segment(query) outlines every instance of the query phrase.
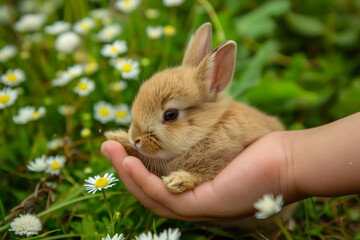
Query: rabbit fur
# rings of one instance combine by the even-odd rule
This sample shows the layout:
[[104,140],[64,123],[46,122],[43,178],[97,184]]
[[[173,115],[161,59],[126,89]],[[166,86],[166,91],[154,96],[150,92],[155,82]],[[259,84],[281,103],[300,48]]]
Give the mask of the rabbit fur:
[[[224,96],[224,91],[233,78],[237,48],[235,41],[225,41],[212,50],[212,28],[210,23],[204,23],[196,32],[190,40],[181,65],[177,67],[166,69],[156,74],[142,84],[132,106],[131,112],[133,120],[128,132],[121,130],[112,130],[105,133],[106,138],[118,141],[122,144],[129,155],[138,157],[151,172],[162,178],[165,185],[172,193],[179,193],[193,189],[197,185],[212,179],[233,159],[250,144],[260,137],[272,131],[283,130],[284,128],[277,118],[269,116],[254,108]],[[176,120],[169,122],[164,120],[164,114],[170,109],[179,113]]]

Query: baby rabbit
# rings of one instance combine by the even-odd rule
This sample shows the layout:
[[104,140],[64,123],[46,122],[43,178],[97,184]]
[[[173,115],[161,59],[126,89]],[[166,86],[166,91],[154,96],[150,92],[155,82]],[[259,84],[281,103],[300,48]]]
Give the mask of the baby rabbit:
[[170,68],[158,73],[142,84],[134,101],[131,112],[133,120],[128,133],[122,130],[106,131],[105,136],[109,139],[119,141],[124,147],[129,155],[137,156],[151,172],[162,178],[165,185],[172,193],[180,193],[192,189],[197,185],[212,179],[233,159],[250,144],[260,137],[272,131],[284,129],[281,123],[274,117],[268,116],[258,110],[228,98],[223,97],[223,93],[233,77],[237,47],[235,41],[225,41],[212,50],[212,27],[210,23],[204,23],[196,32],[189,43],[181,65],[174,68]]

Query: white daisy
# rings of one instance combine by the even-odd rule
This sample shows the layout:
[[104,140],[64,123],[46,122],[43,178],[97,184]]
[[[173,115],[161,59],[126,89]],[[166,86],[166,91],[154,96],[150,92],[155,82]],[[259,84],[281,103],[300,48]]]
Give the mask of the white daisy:
[[1,90],[0,91],[0,109],[2,109],[6,107],[11,106],[16,100],[18,96],[18,95],[17,91],[10,88],[5,88]]
[[163,33],[163,27],[159,26],[149,26],[146,28],[146,32],[149,39],[160,39]]
[[145,16],[149,19],[154,20],[152,19],[157,19],[159,16],[160,15],[159,10],[151,8],[149,8],[145,10]]
[[97,102],[94,106],[94,118],[104,124],[113,120],[114,120],[115,114],[114,107],[110,104],[103,101],[99,101],[101,102]]
[[88,63],[87,63],[83,65],[84,73],[88,75],[89,75],[97,71],[99,66],[98,67],[98,63],[94,62],[90,62]]
[[123,234],[118,235],[120,234],[116,234],[111,238],[112,237],[108,234],[107,234],[106,238],[102,238],[102,240],[123,240],[125,239],[123,235]]
[[37,110],[34,109],[34,111],[32,115],[32,120],[34,120],[34,121],[39,119],[45,115],[46,111],[47,110],[43,107],[39,107],[39,109]]
[[68,67],[66,71],[63,72],[61,76],[65,78],[69,78],[71,80],[82,75],[84,71],[84,67],[82,65],[78,64],[76,64],[76,65]]
[[14,25],[15,30],[19,32],[33,32],[38,30],[43,26],[46,21],[46,16],[43,14],[26,14],[22,16]]
[[55,49],[59,52],[67,54],[71,54],[77,49],[80,44],[81,40],[78,34],[75,33],[71,31],[63,33],[59,35],[58,35],[55,41]]
[[153,237],[153,235],[149,230],[147,233],[142,233],[138,236],[135,236],[135,239],[138,240],[158,240],[158,237],[155,233]]
[[58,111],[61,115],[65,116],[69,116],[74,114],[75,113],[75,109],[74,106],[70,105],[62,105],[58,107]]
[[84,18],[74,24],[74,30],[78,33],[84,35],[88,33],[90,31],[95,27],[95,23],[91,18],[85,17],[87,18]]
[[111,44],[106,44],[102,47],[101,52],[102,56],[107,57],[112,57],[112,58],[116,57],[120,54],[124,53],[128,50],[126,42],[124,41],[117,40]]
[[32,120],[32,116],[33,116],[35,110],[34,107],[30,106],[25,106],[27,107],[20,108],[18,112],[18,115],[14,116],[13,115],[13,119],[14,123],[19,124],[26,124]]
[[116,37],[120,35],[121,31],[121,27],[117,24],[114,24],[106,26],[97,34],[98,41],[99,40],[103,42],[112,42]]
[[30,171],[37,172],[42,172],[46,170],[47,166],[46,155],[42,155],[41,157],[37,158],[33,161],[29,162],[28,166],[27,167]]
[[113,66],[121,73],[122,78],[127,79],[137,79],[140,72],[139,64],[138,62],[128,58],[123,58],[119,60],[118,60],[115,62],[113,62]]
[[86,96],[95,89],[95,85],[94,81],[91,80],[87,78],[81,78],[80,80],[74,88],[74,92],[78,94],[80,96]]
[[121,124],[127,124],[131,122],[131,116],[130,111],[128,105],[124,104],[119,104],[121,105],[114,106],[115,112],[115,122]]
[[140,1],[138,0],[119,0],[115,3],[115,7],[119,10],[126,13],[129,13],[133,11],[137,8],[140,3]]
[[25,80],[25,76],[24,72],[20,69],[9,69],[7,72],[2,75],[1,76],[1,81],[6,85],[13,87],[13,86],[17,86],[22,82]]
[[140,234],[140,235],[135,237],[136,240],[177,240],[180,238],[181,234],[181,233],[178,228],[174,229],[171,228],[167,229],[166,231],[166,229],[158,236],[157,234],[153,234],[149,231],[150,232]]
[[178,240],[180,238],[181,234],[181,233],[178,228],[172,229],[173,228],[168,228],[167,230],[165,229],[161,234],[160,232],[159,239],[170,240]]
[[29,214],[22,215],[24,214],[20,214],[17,218],[13,219],[11,223],[10,224],[10,231],[14,231],[15,234],[23,236],[24,234],[26,237],[30,237],[32,235],[38,235],[38,234],[42,229],[42,225],[40,219],[38,218],[34,215],[27,213]]
[[265,194],[263,197],[254,203],[254,208],[255,208],[259,211],[255,213],[255,217],[259,219],[264,219],[281,211],[283,204],[284,204],[282,195],[278,195],[275,199],[273,194]]
[[17,51],[16,47],[12,45],[7,45],[0,49],[0,62],[5,62],[10,59],[14,57],[16,55]]
[[164,6],[169,7],[176,7],[182,4],[185,0],[163,0],[163,2]]
[[110,83],[109,85],[109,89],[115,92],[119,92],[124,90],[127,86],[127,83],[124,81],[116,81],[118,82]]
[[51,85],[55,87],[59,87],[67,85],[70,81],[71,79],[65,76],[61,76],[57,78],[56,78],[51,81]]
[[58,138],[56,139],[54,139],[48,142],[47,145],[46,145],[49,150],[56,150],[62,147],[63,146],[63,142],[62,139]]
[[102,189],[106,189],[115,185],[116,184],[112,182],[119,181],[119,180],[114,177],[112,177],[113,173],[109,174],[107,173],[102,177],[101,177],[98,175],[94,177],[89,177],[85,182],[89,183],[84,185],[85,186],[88,193],[92,193],[94,194],[97,190],[101,191]]
[[57,21],[50,25],[46,25],[44,29],[45,33],[52,35],[58,35],[62,33],[70,30],[71,26],[71,24],[67,22],[63,21]]
[[162,232],[161,232],[159,236],[157,234],[153,234],[149,231],[150,232],[140,234],[140,235],[135,237],[136,240],[179,240],[181,233],[178,228],[172,229],[174,228],[168,228],[170,229],[166,229]]
[[49,156],[47,159],[47,165],[46,172],[51,174],[52,175],[59,175],[62,168],[63,168],[66,161],[66,159],[64,156],[58,155],[56,156]]
[[90,16],[95,19],[100,21],[108,17],[109,17],[110,13],[108,9],[104,8],[97,8],[99,9],[94,9],[90,11]]

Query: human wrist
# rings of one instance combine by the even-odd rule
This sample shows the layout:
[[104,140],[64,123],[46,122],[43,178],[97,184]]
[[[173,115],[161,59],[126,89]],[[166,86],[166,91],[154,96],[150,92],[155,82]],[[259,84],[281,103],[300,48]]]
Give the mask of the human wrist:
[[281,165],[279,180],[280,184],[280,191],[284,198],[285,203],[288,204],[307,198],[306,192],[302,191],[302,189],[298,187],[298,181],[295,169],[297,159],[295,153],[296,145],[298,141],[299,134],[303,134],[298,131],[281,131],[279,132],[273,132],[274,136],[279,143],[283,150],[283,159]]

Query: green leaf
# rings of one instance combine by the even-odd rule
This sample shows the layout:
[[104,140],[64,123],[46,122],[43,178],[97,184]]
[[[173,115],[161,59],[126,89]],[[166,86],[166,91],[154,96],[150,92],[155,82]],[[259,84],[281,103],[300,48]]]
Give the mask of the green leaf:
[[96,229],[95,224],[91,216],[87,216],[87,217],[82,218],[82,222],[83,234],[86,239],[95,239],[95,235]]
[[271,53],[275,51],[275,43],[272,40],[266,41],[260,49],[250,61],[241,78],[240,81],[233,81],[229,88],[230,94],[236,98],[238,98],[247,91],[257,85],[260,81],[263,65],[268,58]]
[[259,14],[262,14],[268,16],[279,16],[289,11],[291,6],[290,2],[286,0],[278,0],[276,1],[269,1],[265,3],[259,8],[258,9]]
[[291,28],[296,32],[303,35],[311,37],[316,36],[318,36],[324,33],[325,29],[325,27],[323,23],[317,19],[312,17],[295,13],[292,12],[287,14],[286,19],[290,27]]
[[353,240],[360,240],[360,230],[358,231],[356,231],[358,232],[354,235]]
[[313,236],[317,236],[320,235],[321,231],[322,233],[323,227],[321,226],[317,226],[313,228],[312,228],[309,233],[309,234]]
[[252,37],[253,38],[257,38],[261,36],[271,34],[274,30],[276,26],[275,22],[270,17],[281,15],[285,13],[290,10],[290,5],[289,1],[282,0],[280,1],[271,1],[264,4],[255,10],[245,15],[235,19],[235,29],[238,34],[242,36]]
[[336,32],[334,35],[334,43],[340,46],[350,46],[357,43],[358,39],[358,31],[355,29],[351,29],[344,31],[340,32]]
[[360,108],[360,102],[359,98],[360,94],[360,78],[355,79],[350,86],[340,91],[337,102],[333,105],[331,109],[331,113],[337,118],[339,118],[347,116],[354,113],[358,112]]
[[252,104],[257,106],[262,109],[268,109],[266,110],[272,113],[275,113],[283,111],[291,111],[295,109],[300,105],[307,105],[315,103],[317,100],[317,95],[309,91],[304,90],[296,83],[292,81],[279,81],[273,77],[269,76],[265,76],[262,80],[260,85],[246,93],[245,98]]
[[4,225],[6,223],[5,216],[6,218],[4,206],[3,205],[1,197],[0,200],[0,207],[1,219]]

